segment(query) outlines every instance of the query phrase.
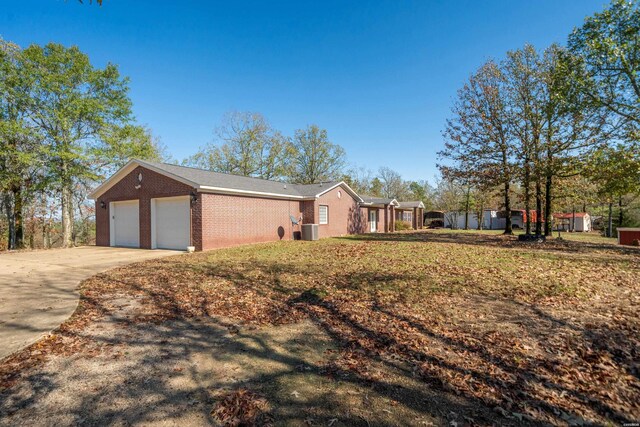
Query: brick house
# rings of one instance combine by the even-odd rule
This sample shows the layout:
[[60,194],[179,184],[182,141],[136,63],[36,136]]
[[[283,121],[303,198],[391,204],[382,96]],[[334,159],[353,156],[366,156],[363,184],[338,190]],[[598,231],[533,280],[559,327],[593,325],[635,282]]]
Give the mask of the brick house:
[[[369,205],[344,182],[334,182],[305,185],[291,184],[248,177],[213,172],[175,165],[137,160],[132,160],[89,194],[96,204],[96,244],[100,246],[125,246],[151,249],[162,248],[183,250],[192,245],[198,251],[241,244],[293,239],[302,224],[318,224],[319,238],[360,233],[371,230],[371,217],[362,214],[366,210],[379,208]],[[375,227],[378,232],[377,216]]]

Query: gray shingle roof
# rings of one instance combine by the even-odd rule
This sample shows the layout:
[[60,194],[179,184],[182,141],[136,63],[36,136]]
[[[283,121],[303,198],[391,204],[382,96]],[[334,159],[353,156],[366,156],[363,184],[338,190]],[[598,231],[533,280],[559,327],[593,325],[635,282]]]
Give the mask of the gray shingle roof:
[[313,197],[332,187],[336,186],[340,181],[325,182],[321,183],[304,185],[300,184],[291,184],[263,179],[216,172],[195,168],[156,162],[135,160],[144,166],[146,164],[163,171],[194,183],[200,186],[211,187],[222,189],[274,194],[284,196],[305,197]]

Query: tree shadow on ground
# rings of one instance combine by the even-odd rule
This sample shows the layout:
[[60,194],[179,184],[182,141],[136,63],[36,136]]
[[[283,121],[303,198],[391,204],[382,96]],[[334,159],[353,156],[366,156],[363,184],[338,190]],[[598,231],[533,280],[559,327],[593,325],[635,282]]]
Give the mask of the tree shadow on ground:
[[[410,341],[399,341],[397,337],[383,330],[375,330],[356,320],[354,313],[341,312],[335,305],[318,297],[313,293],[305,293],[291,303],[303,304],[311,317],[345,348],[364,351],[367,356],[386,363],[399,358],[413,365],[405,374],[412,375],[419,374],[429,387],[460,395],[483,406],[507,408],[505,412],[512,416],[522,415],[527,406],[547,413],[546,421],[554,419],[575,422],[588,422],[579,411],[571,411],[554,403],[551,397],[555,395],[570,396],[570,400],[589,405],[600,415],[618,422],[629,422],[634,418],[595,396],[589,396],[576,390],[573,385],[553,380],[554,373],[546,370],[547,365],[554,360],[543,355],[529,357],[525,365],[515,360],[512,352],[502,353],[463,335],[443,334],[422,321],[398,313],[398,309],[373,305],[372,310],[387,317],[386,321],[409,326],[427,339],[427,346],[411,345]],[[565,321],[556,319],[536,308],[519,303],[515,311],[521,311],[517,319],[511,319],[521,324],[525,324],[522,320],[526,317],[527,334],[534,335],[544,329],[542,336],[548,336],[548,324],[565,325]],[[463,354],[468,358],[478,359],[477,370],[469,365],[458,364],[447,358],[427,351],[434,341],[455,353]],[[472,391],[485,387],[496,391],[493,401],[482,400]],[[463,383],[474,383],[470,390],[465,387],[456,388],[456,383],[451,382],[452,375],[464,377]],[[623,371],[634,370],[634,358],[618,359]],[[582,336],[589,340],[594,336],[589,330],[581,329]],[[599,335],[617,332],[616,328],[600,329]],[[490,373],[499,371],[507,373],[502,377]],[[438,368],[419,370],[426,365]],[[476,297],[475,304],[484,298]],[[635,343],[632,352],[638,351]],[[370,319],[368,315],[361,319]],[[589,341],[589,347],[595,343]]]
[[[355,283],[349,270],[334,274],[334,288],[323,288],[323,282],[288,287],[278,281],[284,275],[309,275],[308,266],[278,261],[246,260],[247,268],[219,260],[195,265],[176,258],[128,267],[102,275],[84,287],[80,310],[60,331],[50,359],[43,356],[47,345],[33,345],[24,356],[36,358],[34,364],[14,371],[11,385],[0,392],[1,424],[116,424],[165,422],[195,425],[217,423],[211,414],[223,391],[249,388],[266,396],[277,424],[330,424],[332,420],[349,425],[450,424],[528,424],[596,422],[632,422],[640,413],[637,374],[638,345],[632,333],[638,322],[589,324],[531,304],[479,293],[456,297],[463,304],[448,313],[441,305],[445,298],[423,303],[429,310],[399,300],[381,301],[376,292],[365,292],[367,284],[416,280],[414,273],[361,271]],[[611,384],[601,363],[612,363],[613,374],[628,373],[636,380],[624,379],[629,388],[590,392]],[[348,299],[332,293],[332,289],[350,291]],[[477,327],[482,317],[487,317],[488,328]],[[421,233],[407,233],[409,240],[422,238]],[[587,375],[598,368],[594,378]]]
[[[334,419],[345,425],[391,425],[420,423],[420,417],[429,422],[474,412],[473,404],[465,404],[464,399],[454,398],[434,392],[414,381],[410,384],[381,380],[377,381],[363,380],[351,371],[332,370],[328,375],[324,356],[318,350],[330,350],[336,344],[313,326],[307,326],[283,333],[259,330],[236,332],[232,324],[212,318],[169,320],[159,323],[130,324],[114,337],[91,335],[93,342],[109,349],[92,358],[82,357],[53,361],[41,370],[26,376],[14,387],[4,390],[0,396],[0,409],[4,415],[2,421],[9,424],[34,422],[61,425],[83,424],[90,425],[152,423],[158,422],[196,425],[218,423],[211,413],[217,402],[217,392],[221,390],[252,389],[268,397],[274,417],[278,425],[326,425]],[[320,335],[310,339],[309,334]],[[398,404],[407,411],[398,410]]]

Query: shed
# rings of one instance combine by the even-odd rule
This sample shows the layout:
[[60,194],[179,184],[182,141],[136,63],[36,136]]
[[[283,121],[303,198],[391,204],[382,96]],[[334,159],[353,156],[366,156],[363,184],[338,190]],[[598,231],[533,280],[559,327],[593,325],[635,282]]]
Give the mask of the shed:
[[554,231],[565,231],[588,232],[592,230],[592,223],[590,215],[584,212],[578,213],[554,213],[553,216],[554,223],[553,227]]
[[640,228],[617,228],[618,238],[618,244],[623,245],[636,245],[635,241],[636,242],[640,242]]

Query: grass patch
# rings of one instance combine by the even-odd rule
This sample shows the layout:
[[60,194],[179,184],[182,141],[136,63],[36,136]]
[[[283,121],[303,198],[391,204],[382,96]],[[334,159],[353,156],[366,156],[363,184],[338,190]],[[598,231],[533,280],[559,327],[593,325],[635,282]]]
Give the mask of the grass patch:
[[[640,374],[637,367],[640,323],[637,318],[640,264],[640,250],[617,247],[601,241],[553,240],[544,244],[524,243],[495,231],[478,232],[439,230],[434,231],[363,235],[309,242],[292,241],[255,245],[161,259],[113,270],[83,283],[83,305],[104,306],[117,295],[131,295],[139,304],[130,316],[134,322],[167,322],[177,319],[221,317],[247,327],[286,325],[309,319],[335,342],[330,363],[317,367],[318,374],[338,385],[347,380],[362,390],[374,390],[399,411],[417,411],[445,422],[446,418],[427,396],[434,391],[447,402],[443,405],[460,416],[461,422],[473,424],[512,423],[619,423],[640,418]],[[266,398],[277,415],[277,403],[268,392]],[[98,318],[109,310],[84,310]],[[232,403],[218,412],[235,415]],[[269,390],[269,384],[257,382],[256,390]],[[241,400],[235,394],[223,401]],[[410,394],[401,391],[413,383]]]

